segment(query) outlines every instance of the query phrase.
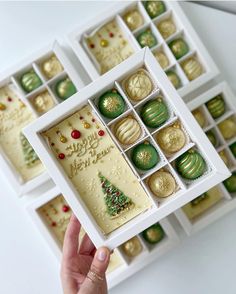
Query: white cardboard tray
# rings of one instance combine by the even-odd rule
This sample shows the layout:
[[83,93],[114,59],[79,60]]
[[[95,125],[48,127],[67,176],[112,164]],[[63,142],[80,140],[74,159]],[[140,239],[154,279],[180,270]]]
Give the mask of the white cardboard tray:
[[[85,88],[65,102],[49,112],[29,126],[24,129],[24,133],[30,142],[44,164],[47,168],[49,173],[65,197],[74,212],[80,220],[85,230],[90,236],[96,247],[103,245],[112,249],[115,248],[154,223],[165,217],[177,209],[229,176],[229,171],[223,163],[195,120],[173,86],[171,84],[151,53],[150,50],[146,48],[132,56],[127,60]],[[88,100],[95,97],[110,88],[114,87],[115,81],[119,81],[137,69],[145,66],[155,81],[169,105],[173,110],[176,116],[180,119],[182,124],[191,138],[190,143],[186,145],[183,149],[170,160],[164,159],[163,163],[167,164],[176,178],[181,189],[174,195],[163,202],[159,202],[147,191],[153,203],[152,208],[127,223],[120,228],[116,230],[108,236],[103,235],[89,212],[82,201],[46,142],[41,133],[51,127],[88,103]],[[173,163],[176,157],[194,146],[203,154],[208,166],[207,173],[192,183],[187,183],[178,177],[173,168]]]

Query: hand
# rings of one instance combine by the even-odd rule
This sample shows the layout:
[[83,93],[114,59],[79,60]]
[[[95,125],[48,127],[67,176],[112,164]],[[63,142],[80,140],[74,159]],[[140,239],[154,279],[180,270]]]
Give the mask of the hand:
[[107,286],[105,273],[109,263],[110,256],[110,252],[107,248],[103,247],[97,250],[89,238],[87,234],[84,237],[80,245],[78,240],[81,225],[75,216],[72,214],[64,239],[62,263],[61,270],[61,277],[64,294],[107,294]]

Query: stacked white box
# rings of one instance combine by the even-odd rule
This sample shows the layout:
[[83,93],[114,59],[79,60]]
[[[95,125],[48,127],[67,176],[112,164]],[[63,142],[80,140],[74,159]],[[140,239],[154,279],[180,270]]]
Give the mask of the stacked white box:
[[[207,50],[195,31],[185,14],[181,8],[180,4],[174,1],[164,1],[167,10],[162,14],[153,19],[150,18],[141,1],[133,1],[131,2],[120,3],[115,5],[107,11],[103,12],[94,19],[82,26],[77,28],[67,36],[71,45],[79,60],[80,60],[91,79],[94,80],[100,76],[99,70],[99,66],[83,39],[84,36],[88,36],[92,32],[98,30],[101,26],[114,19],[119,23],[128,41],[133,48],[134,52],[138,52],[141,48],[135,37],[145,29],[150,28],[158,41],[157,45],[151,48],[152,52],[163,50],[168,57],[170,62],[167,68],[164,68],[165,72],[169,70],[174,70],[179,74],[182,84],[178,91],[181,97],[185,96],[217,76],[219,72],[217,67]],[[190,81],[184,72],[181,66],[183,61],[192,56],[197,56],[201,63],[204,69],[204,73],[194,80]],[[185,56],[178,60],[176,60],[168,45],[173,40],[180,36],[187,40],[190,50]],[[144,20],[144,24],[132,32],[125,23],[122,17],[126,12],[136,8],[142,15]],[[171,36],[165,40],[158,30],[156,25],[162,20],[171,17],[172,17],[178,30]]]
[[[36,111],[31,102],[34,97],[44,91],[48,91],[54,101],[55,106],[63,101],[56,96],[53,86],[58,80],[68,76],[75,86],[77,90],[83,87],[84,85],[83,81],[81,80],[59,44],[58,42],[54,41],[53,43],[43,48],[29,56],[10,69],[1,74],[0,79],[0,88],[10,84],[16,94],[31,111],[36,119],[41,115]],[[11,163],[0,146],[1,171],[9,181],[12,187],[19,196],[29,193],[50,179],[49,175],[46,171],[34,178],[26,182],[22,179],[20,175],[16,170],[12,162]],[[27,71],[32,68],[35,71],[42,81],[42,85],[35,90],[27,94],[22,88],[19,82],[19,75]],[[40,63],[49,58],[54,55],[55,55],[63,67],[63,71],[51,79],[46,79],[40,67]]]

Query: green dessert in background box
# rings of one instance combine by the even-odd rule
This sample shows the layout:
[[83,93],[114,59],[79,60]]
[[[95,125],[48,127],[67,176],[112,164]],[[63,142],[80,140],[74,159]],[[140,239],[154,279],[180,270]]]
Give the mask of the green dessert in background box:
[[181,81],[178,75],[175,71],[171,70],[168,70],[166,73],[167,76],[170,81],[175,88],[176,89],[180,88],[181,86]]
[[193,149],[191,149],[186,152],[179,157],[176,161],[176,167],[179,174],[184,178],[190,180],[194,180],[198,178],[203,175],[206,169],[206,163],[205,161],[199,152]]
[[147,46],[147,47],[151,48],[157,45],[157,43],[158,43],[156,38],[152,31],[149,29],[148,29],[144,31],[137,36],[137,40],[141,47],[142,48]]
[[163,1],[144,1],[144,6],[148,14],[152,19],[160,15],[166,11],[165,4],[164,5]]
[[233,193],[235,193],[236,191],[236,172],[233,172],[231,176],[232,177],[230,177],[223,182],[224,184],[224,185],[228,191],[228,192]]
[[189,52],[189,47],[185,40],[181,38],[179,38],[174,40],[169,43],[169,47],[174,55],[176,59],[179,59],[185,55]]
[[61,80],[57,82],[56,86],[55,87],[56,93],[59,98],[63,100],[65,100],[71,96],[76,93],[76,88],[70,79],[68,77],[66,78]]
[[42,83],[42,82],[38,75],[36,74],[34,70],[30,70],[29,72],[24,73],[21,77],[20,82],[23,89],[28,93],[29,93],[36,89],[43,84]]
[[212,143],[212,144],[215,148],[218,144],[218,142],[216,136],[214,132],[210,130],[211,131],[206,132],[206,135],[211,143]]
[[225,112],[225,103],[223,98],[222,95],[218,95],[206,103],[206,105],[211,115],[214,119],[218,118],[224,114]]
[[158,223],[151,226],[142,232],[142,235],[146,242],[148,242],[150,244],[156,244],[160,242],[165,236],[165,233],[163,229],[160,224],[159,225]]
[[236,142],[234,142],[234,143],[230,145],[230,149],[236,159]]

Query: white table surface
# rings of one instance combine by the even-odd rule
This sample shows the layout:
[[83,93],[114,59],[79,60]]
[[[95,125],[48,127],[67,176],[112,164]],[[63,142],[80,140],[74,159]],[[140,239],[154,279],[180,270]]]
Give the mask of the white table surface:
[[[167,255],[161,258],[112,290],[112,294],[134,293],[195,294],[236,294],[235,276],[236,270],[236,231],[235,226],[236,210],[219,221],[187,240]],[[25,200],[21,201],[15,196],[4,179],[0,178],[1,195],[0,216],[0,293],[7,294],[61,294],[58,263],[29,219],[24,209]],[[0,2],[0,69],[2,70],[18,62],[21,58],[49,42],[58,35],[66,34],[77,25],[99,12],[112,3],[96,2],[65,3],[61,2],[40,3],[36,2],[7,3]],[[236,50],[236,16],[191,3],[183,3],[182,6],[221,70],[222,75],[236,92],[236,80],[235,76],[236,62],[235,54]]]

